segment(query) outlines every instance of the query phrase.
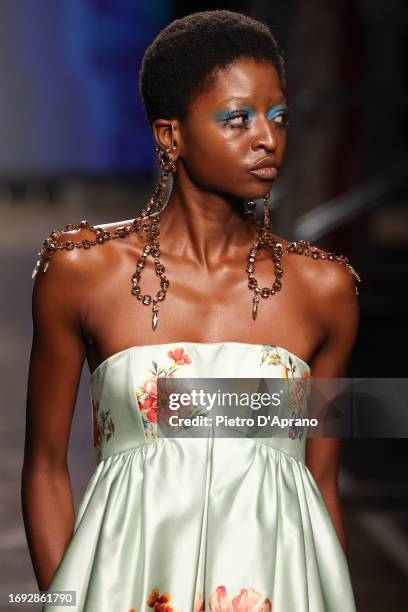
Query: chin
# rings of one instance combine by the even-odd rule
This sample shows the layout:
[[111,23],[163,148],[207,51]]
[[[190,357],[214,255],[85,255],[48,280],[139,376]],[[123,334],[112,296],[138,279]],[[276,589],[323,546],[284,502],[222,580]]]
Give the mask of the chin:
[[275,180],[269,180],[267,181],[262,181],[262,182],[261,186],[260,184],[257,189],[252,188],[251,190],[248,190],[248,194],[244,197],[247,199],[262,199],[271,189],[273,185],[274,181]]
[[225,192],[232,196],[244,201],[252,200],[263,199],[266,194],[270,192],[274,182],[274,180],[263,181],[257,180],[255,185],[246,185],[239,189],[235,190],[230,189]]

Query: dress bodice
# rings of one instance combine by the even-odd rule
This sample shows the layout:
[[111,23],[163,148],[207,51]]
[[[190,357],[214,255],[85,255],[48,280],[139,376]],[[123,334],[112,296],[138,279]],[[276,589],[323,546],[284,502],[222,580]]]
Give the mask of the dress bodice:
[[[275,345],[249,344],[238,342],[203,343],[185,342],[174,342],[130,347],[112,355],[102,362],[90,376],[90,388],[93,411],[93,439],[98,463],[109,456],[131,450],[147,444],[156,443],[160,440],[157,427],[157,377],[186,378],[222,378],[261,379],[281,378],[289,385],[296,385],[296,405],[288,400],[281,410],[283,417],[304,416],[298,397],[307,400],[307,384],[310,380],[311,368],[305,361],[282,347]],[[304,428],[290,428],[286,437],[261,437],[246,442],[267,445],[296,459],[304,461],[306,432]],[[233,445],[238,440],[230,439],[228,444]]]

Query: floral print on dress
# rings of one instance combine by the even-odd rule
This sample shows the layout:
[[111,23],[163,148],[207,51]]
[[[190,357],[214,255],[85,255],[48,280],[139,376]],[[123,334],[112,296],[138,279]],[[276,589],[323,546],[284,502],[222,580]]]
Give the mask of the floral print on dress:
[[181,611],[176,610],[170,602],[171,598],[170,594],[164,592],[161,596],[159,589],[155,588],[151,592],[145,604],[156,612],[183,612]]
[[[261,365],[265,364],[270,365],[281,365],[282,379],[287,382],[288,403],[293,407],[289,418],[303,418],[307,407],[307,401],[310,392],[311,374],[309,370],[304,370],[304,372],[299,374],[297,365],[289,352],[282,356],[279,351],[279,347],[275,345],[263,345],[262,350]],[[288,437],[293,440],[302,439],[306,427],[293,424],[289,428]]]
[[108,442],[115,433],[115,426],[110,414],[110,409],[99,411],[100,404],[99,400],[92,399],[91,401],[92,405],[93,437],[93,445],[96,452],[98,462],[101,458],[101,445],[102,441]]
[[[239,594],[231,598],[228,596],[226,587],[220,584],[210,596],[209,603],[209,612],[272,612],[272,604],[270,599],[263,597],[258,591],[253,588],[242,588]],[[169,593],[164,593],[160,596],[160,589],[154,588],[146,601],[146,606],[154,610],[154,612],[185,612],[176,608],[171,604],[171,597]],[[200,593],[196,591],[192,612],[205,612],[205,602]],[[134,608],[130,608],[128,612],[146,612],[144,611],[138,611]]]
[[157,438],[157,415],[158,411],[157,396],[157,378],[162,377],[173,378],[180,366],[188,365],[192,363],[191,359],[184,348],[180,347],[173,350],[168,351],[167,355],[173,362],[167,367],[160,367],[156,361],[152,359],[152,367],[148,370],[152,376],[148,378],[136,389],[136,397],[142,418],[145,431],[146,439],[151,440]]
[[259,592],[252,588],[242,588],[239,594],[231,599],[227,596],[227,592],[225,586],[219,586],[211,596],[209,602],[209,606],[210,612],[272,612],[272,602],[267,598],[263,598]]

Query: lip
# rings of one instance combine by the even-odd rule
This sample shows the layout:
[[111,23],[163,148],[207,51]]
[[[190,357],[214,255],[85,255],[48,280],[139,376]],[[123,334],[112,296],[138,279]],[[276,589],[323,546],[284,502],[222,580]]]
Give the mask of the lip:
[[266,180],[270,180],[274,178],[278,175],[278,171],[277,167],[273,166],[269,166],[267,167],[266,167],[255,169],[250,170],[249,172],[262,179]]
[[249,171],[256,176],[262,179],[266,180],[270,180],[276,177],[278,173],[279,164],[270,157],[266,157],[258,161]]

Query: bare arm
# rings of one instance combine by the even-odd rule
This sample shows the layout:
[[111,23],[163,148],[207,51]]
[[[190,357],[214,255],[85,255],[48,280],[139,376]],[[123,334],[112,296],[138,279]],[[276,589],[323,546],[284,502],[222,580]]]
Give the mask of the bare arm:
[[44,275],[40,270],[35,279],[32,300],[33,334],[29,368],[26,413],[26,433],[21,488],[23,516],[31,559],[40,590],[47,590],[71,538],[75,519],[74,508],[67,458],[70,431],[81,372],[85,356],[85,347],[81,334],[81,302],[79,291],[82,273],[79,256],[58,251],[54,256],[52,266]]
[[[347,376],[347,368],[350,355],[353,348],[358,327],[359,314],[357,298],[354,289],[354,280],[349,272],[341,266],[334,264],[325,270],[325,277],[321,282],[318,296],[320,312],[326,331],[326,337],[321,349],[311,363],[312,374],[313,378],[343,378]],[[337,533],[346,555],[348,554],[348,545],[338,490],[338,475],[341,445],[341,440],[337,438],[308,438],[306,448],[306,464],[315,479],[326,505]]]

